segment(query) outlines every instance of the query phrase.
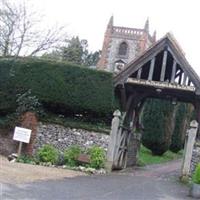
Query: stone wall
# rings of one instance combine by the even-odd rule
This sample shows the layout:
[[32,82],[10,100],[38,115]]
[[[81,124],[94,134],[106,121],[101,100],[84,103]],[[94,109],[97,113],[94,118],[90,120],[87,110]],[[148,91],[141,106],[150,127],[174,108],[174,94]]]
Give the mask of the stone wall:
[[[134,59],[138,53],[138,41],[133,39],[126,39],[126,40],[123,38],[112,38],[108,55],[108,71],[113,72],[114,70],[115,62],[122,59],[126,64]],[[126,56],[122,57],[118,55],[119,47],[122,42],[126,42],[128,45],[128,51]]]
[[191,169],[190,167],[191,175],[193,173],[197,164],[200,163],[200,140],[196,142],[193,149],[192,159],[191,164]]
[[109,139],[110,136],[103,134],[95,132],[90,132],[85,130],[68,128],[64,127],[60,125],[52,124],[45,124],[40,122],[38,125],[37,130],[37,134],[36,139],[34,145],[34,153],[35,153],[37,149],[42,147],[45,144],[51,144],[61,151],[63,151],[68,147],[72,145],[78,145],[84,148],[87,148],[96,145],[100,146],[107,150]]

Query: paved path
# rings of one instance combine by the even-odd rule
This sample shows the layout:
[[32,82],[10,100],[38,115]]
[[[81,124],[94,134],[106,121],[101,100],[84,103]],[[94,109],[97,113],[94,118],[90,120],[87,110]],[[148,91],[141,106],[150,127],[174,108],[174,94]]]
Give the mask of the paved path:
[[60,180],[44,181],[16,185],[4,184],[2,186],[1,200],[28,200],[26,199],[35,200],[189,200],[187,186],[183,185],[178,182],[178,169],[180,169],[180,161],[173,162],[161,165],[156,165],[140,170],[129,169],[121,172],[116,172],[106,176],[86,176],[70,178],[65,178]]

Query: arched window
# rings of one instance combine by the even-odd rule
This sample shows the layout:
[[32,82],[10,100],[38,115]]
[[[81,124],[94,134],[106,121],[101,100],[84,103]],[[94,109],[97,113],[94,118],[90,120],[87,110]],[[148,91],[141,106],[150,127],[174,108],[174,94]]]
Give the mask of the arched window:
[[128,46],[126,42],[122,42],[119,47],[119,51],[118,54],[122,56],[125,56],[126,55],[128,50]]

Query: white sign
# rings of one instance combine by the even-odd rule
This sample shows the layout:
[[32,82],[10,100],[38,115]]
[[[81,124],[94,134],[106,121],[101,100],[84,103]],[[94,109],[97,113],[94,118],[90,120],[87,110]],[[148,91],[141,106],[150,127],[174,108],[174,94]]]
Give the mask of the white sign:
[[15,129],[13,139],[14,140],[26,143],[29,143],[30,142],[30,138],[32,130],[24,128],[19,127],[15,127]]

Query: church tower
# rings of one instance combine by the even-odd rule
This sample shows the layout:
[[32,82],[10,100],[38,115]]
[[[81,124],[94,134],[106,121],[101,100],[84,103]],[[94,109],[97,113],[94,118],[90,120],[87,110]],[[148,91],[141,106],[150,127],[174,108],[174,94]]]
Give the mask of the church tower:
[[149,20],[147,19],[146,21],[143,29],[131,28],[116,26],[114,26],[113,21],[113,16],[111,16],[105,32],[103,45],[102,50],[101,58],[97,64],[97,69],[102,70],[104,70],[117,73],[118,72],[123,69],[124,66],[138,56],[156,41],[156,33],[155,31],[152,37],[149,33]]

